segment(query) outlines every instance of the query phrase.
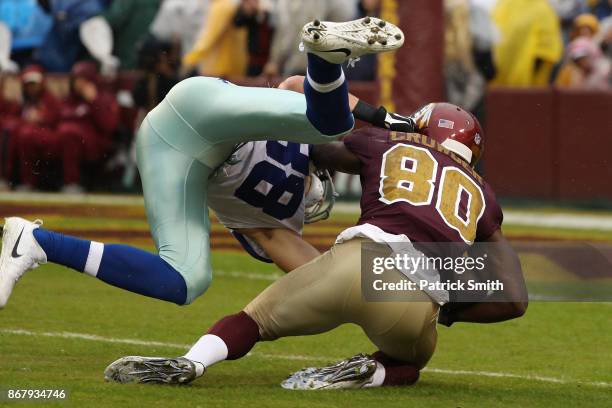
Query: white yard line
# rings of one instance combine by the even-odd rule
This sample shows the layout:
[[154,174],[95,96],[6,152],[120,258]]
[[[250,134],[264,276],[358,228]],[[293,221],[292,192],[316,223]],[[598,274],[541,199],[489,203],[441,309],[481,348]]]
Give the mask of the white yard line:
[[[0,329],[0,334],[11,335],[16,335],[73,339],[93,341],[118,344],[124,344],[147,347],[163,347],[184,350],[188,349],[190,346],[186,344],[172,343],[121,338],[116,338],[82,333],[64,332],[38,332],[21,329]],[[599,381],[586,381],[526,374],[518,374],[499,372],[442,369],[440,368],[425,368],[424,371],[437,374],[456,375],[497,378],[506,378],[535,381],[549,383],[575,385],[584,385],[597,387],[612,388],[612,383]],[[341,358],[316,356],[275,354],[252,352],[249,356],[260,358],[265,358],[298,361],[309,361],[332,362]]]

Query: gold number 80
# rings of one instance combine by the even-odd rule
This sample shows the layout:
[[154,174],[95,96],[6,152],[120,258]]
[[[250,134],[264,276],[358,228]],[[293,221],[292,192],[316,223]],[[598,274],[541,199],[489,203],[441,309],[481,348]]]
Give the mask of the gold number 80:
[[[387,204],[393,204],[399,202],[406,202],[415,206],[428,205],[432,203],[438,172],[438,162],[427,149],[415,146],[403,144],[396,144],[383,155],[379,193],[381,201]],[[461,170],[455,167],[444,167],[440,178],[436,206],[437,211],[447,226],[457,231],[465,242],[471,244],[476,236],[478,222],[484,212],[485,206],[484,195],[480,186],[476,183]],[[461,200],[464,193],[467,197],[467,211],[463,217],[459,212]]]

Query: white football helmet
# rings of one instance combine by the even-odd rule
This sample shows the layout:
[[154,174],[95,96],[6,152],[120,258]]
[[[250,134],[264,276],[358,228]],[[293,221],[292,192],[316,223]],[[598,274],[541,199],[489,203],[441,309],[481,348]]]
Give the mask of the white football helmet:
[[329,172],[325,170],[316,169],[309,175],[310,185],[305,196],[305,224],[309,224],[328,219],[330,215],[338,195]]

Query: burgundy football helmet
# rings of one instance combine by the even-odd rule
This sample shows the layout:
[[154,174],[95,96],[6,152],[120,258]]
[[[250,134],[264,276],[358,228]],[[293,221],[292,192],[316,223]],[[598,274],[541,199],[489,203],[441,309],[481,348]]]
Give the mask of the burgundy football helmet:
[[416,131],[429,137],[435,140],[448,150],[453,152],[469,162],[471,166],[475,166],[482,154],[484,149],[484,133],[480,124],[473,114],[455,105],[448,103],[431,103],[419,109],[411,116],[416,125]]

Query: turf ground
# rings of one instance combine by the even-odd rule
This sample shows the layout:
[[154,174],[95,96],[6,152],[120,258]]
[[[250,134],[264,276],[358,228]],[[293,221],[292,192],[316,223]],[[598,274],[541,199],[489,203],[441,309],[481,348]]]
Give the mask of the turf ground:
[[[248,358],[215,366],[201,379],[189,386],[177,387],[105,384],[102,374],[107,364],[123,355],[179,355],[211,324],[222,316],[239,310],[279,274],[275,268],[255,261],[238,251],[232,239],[215,226],[214,235],[214,281],[209,291],[192,305],[183,308],[120,291],[88,277],[60,267],[47,265],[25,276],[19,283],[7,308],[0,312],[0,388],[62,388],[70,391],[68,401],[57,405],[86,406],[199,406],[328,407],[332,406],[465,407],[612,407],[612,303],[584,303],[532,302],[526,315],[516,321],[486,326],[458,324],[450,328],[440,327],[438,348],[417,386],[406,388],[349,391],[295,392],[282,390],[278,383],[289,373],[305,366],[327,363],[360,352],[375,351],[357,327],[347,325],[325,335],[287,339],[258,345]],[[127,242],[152,250],[141,208],[138,204],[117,205],[4,202],[0,201],[0,215],[17,214],[30,218],[43,217],[47,227],[106,241]],[[513,239],[570,239],[612,241],[612,228],[579,228],[569,225],[531,227],[520,220],[505,229]],[[337,214],[332,221],[307,228],[306,237],[320,247],[330,246],[337,232],[354,219],[354,214]],[[553,210],[529,211],[537,217]],[[593,214],[574,213],[578,220]]]

